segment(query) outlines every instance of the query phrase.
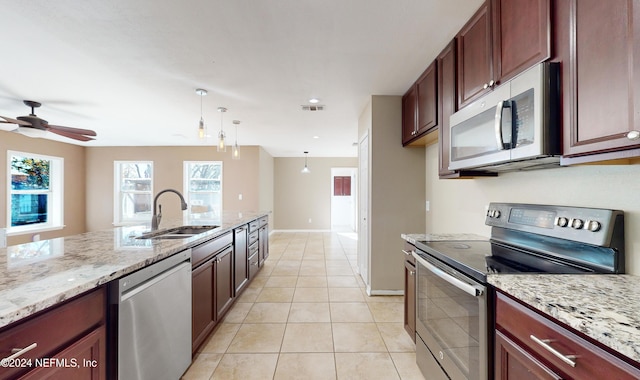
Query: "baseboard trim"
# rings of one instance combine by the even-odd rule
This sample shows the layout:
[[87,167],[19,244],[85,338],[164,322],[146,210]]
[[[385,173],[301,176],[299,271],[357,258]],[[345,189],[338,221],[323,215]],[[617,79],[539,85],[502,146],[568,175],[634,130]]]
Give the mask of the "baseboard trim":
[[276,232],[280,233],[285,232],[295,232],[293,233],[300,232],[331,232],[331,230],[323,229],[281,229],[277,230],[272,230],[272,233]]
[[393,296],[404,295],[404,291],[402,290],[371,290],[370,287],[367,287],[367,294],[370,296]]

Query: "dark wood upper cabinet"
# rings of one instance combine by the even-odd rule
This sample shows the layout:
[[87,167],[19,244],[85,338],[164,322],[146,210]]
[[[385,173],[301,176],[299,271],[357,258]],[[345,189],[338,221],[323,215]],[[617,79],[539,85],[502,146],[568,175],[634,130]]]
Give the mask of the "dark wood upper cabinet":
[[403,117],[402,134],[402,140],[403,146],[410,145],[426,145],[428,139],[424,138],[428,133],[434,131],[437,126],[438,118],[437,77],[437,68],[436,63],[434,60],[405,94],[402,100],[402,113]]
[[554,59],[562,62],[562,82],[563,164],[567,164],[617,158],[640,156],[640,150],[634,148],[640,148],[640,117],[640,34],[640,4],[636,1],[558,0],[554,2],[555,21],[555,43],[557,55]]
[[457,36],[458,107],[462,108],[504,81],[511,78],[530,67],[549,58],[551,51],[551,23],[550,0],[487,0],[461,30]]
[[421,135],[437,125],[438,118],[437,117],[437,68],[435,60],[425,71],[417,81],[416,83],[417,97],[417,136]]
[[478,10],[474,15],[460,31],[456,38],[457,42],[458,108],[462,107],[481,95],[490,90],[490,86],[493,85],[493,69],[491,27],[490,4],[487,0]]
[[454,175],[456,172],[448,169],[450,161],[449,143],[450,133],[450,126],[449,117],[457,110],[456,105],[456,61],[455,40],[452,40],[436,59],[438,70],[438,105],[439,109],[438,116],[439,144],[439,177],[446,177]]

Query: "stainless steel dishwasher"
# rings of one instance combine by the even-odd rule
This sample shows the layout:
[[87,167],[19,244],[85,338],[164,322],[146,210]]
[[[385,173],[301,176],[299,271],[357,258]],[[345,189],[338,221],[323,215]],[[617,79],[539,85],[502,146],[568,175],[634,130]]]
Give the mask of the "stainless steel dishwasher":
[[110,290],[111,308],[117,317],[117,356],[117,375],[119,380],[132,380],[157,379],[175,380],[180,378],[191,363],[191,249],[176,254],[115,281]]

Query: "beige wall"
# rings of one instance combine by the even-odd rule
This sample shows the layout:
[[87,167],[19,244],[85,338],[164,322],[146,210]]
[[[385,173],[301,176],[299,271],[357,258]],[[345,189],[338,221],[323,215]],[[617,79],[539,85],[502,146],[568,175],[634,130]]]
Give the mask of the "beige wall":
[[306,174],[301,173],[304,163],[304,158],[286,158],[281,157],[275,158],[274,171],[274,229],[283,230],[329,230],[331,226],[331,168],[338,167],[357,167],[358,163],[357,158],[324,158],[308,157],[308,166],[311,172]]
[[[212,146],[170,147],[97,147],[87,148],[87,221],[87,230],[93,231],[112,227],[113,219],[114,160],[131,160],[154,161],[154,193],[167,188],[183,191],[183,161],[223,161],[223,210],[234,211],[271,211],[269,210],[260,210],[260,178],[259,171],[261,164],[261,148],[256,146],[242,146],[240,160],[232,160],[230,149],[225,153],[218,153]],[[169,200],[176,195],[165,194],[166,200],[162,211],[165,219],[180,218],[182,214],[178,199]],[[268,166],[269,158],[264,156],[267,152],[262,152],[264,164]],[[242,194],[243,199],[239,200],[238,194]],[[264,206],[268,206],[268,202],[264,201]]]
[[425,198],[425,171],[424,162],[425,152],[424,148],[402,148],[401,141],[402,108],[400,96],[372,96],[370,104],[366,107],[359,119],[359,132],[361,137],[368,131],[370,148],[369,171],[369,256],[370,288],[371,294],[382,294],[395,291],[402,291],[404,284],[404,256],[401,250],[403,245],[400,235],[409,231],[419,231],[424,228]]
[[438,180],[438,152],[437,145],[427,148],[426,161],[426,199],[431,200],[431,211],[426,213],[426,232],[471,232],[489,236],[490,228],[484,225],[485,206],[492,202],[520,202],[620,209],[625,211],[626,267],[628,273],[640,275],[640,231],[640,165],[589,165],[523,172],[505,173],[496,177],[459,180]]
[[[7,206],[6,202],[7,180],[6,170],[7,166],[7,150],[61,157],[64,159],[64,229],[39,233],[42,240],[85,232],[85,149],[80,146],[43,139],[31,138],[16,133],[0,131],[0,168],[2,168],[0,178],[0,226],[6,227],[7,221]],[[33,233],[7,237],[7,245],[13,245],[31,241]]]

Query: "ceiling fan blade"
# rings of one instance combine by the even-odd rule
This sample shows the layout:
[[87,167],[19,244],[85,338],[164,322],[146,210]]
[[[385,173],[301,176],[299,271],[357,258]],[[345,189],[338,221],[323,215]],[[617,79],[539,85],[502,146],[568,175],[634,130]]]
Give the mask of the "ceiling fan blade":
[[55,128],[49,128],[48,131],[59,135],[65,137],[81,141],[88,141],[95,140],[94,138],[90,137],[80,134],[78,134]]
[[77,128],[67,127],[55,125],[47,124],[47,129],[50,131],[55,132],[52,130],[56,130],[66,132],[73,134],[92,136],[97,136],[96,132],[92,130]]
[[0,123],[8,123],[20,125],[25,126],[31,126],[31,123],[24,121],[11,118],[3,116],[0,116],[0,118],[4,119],[6,121],[0,121]]
[[[0,121],[0,130],[3,131],[10,131],[8,132],[14,131],[18,129],[18,125],[14,125],[14,124],[8,122],[2,121]],[[13,125],[2,125],[4,124],[11,124]]]

